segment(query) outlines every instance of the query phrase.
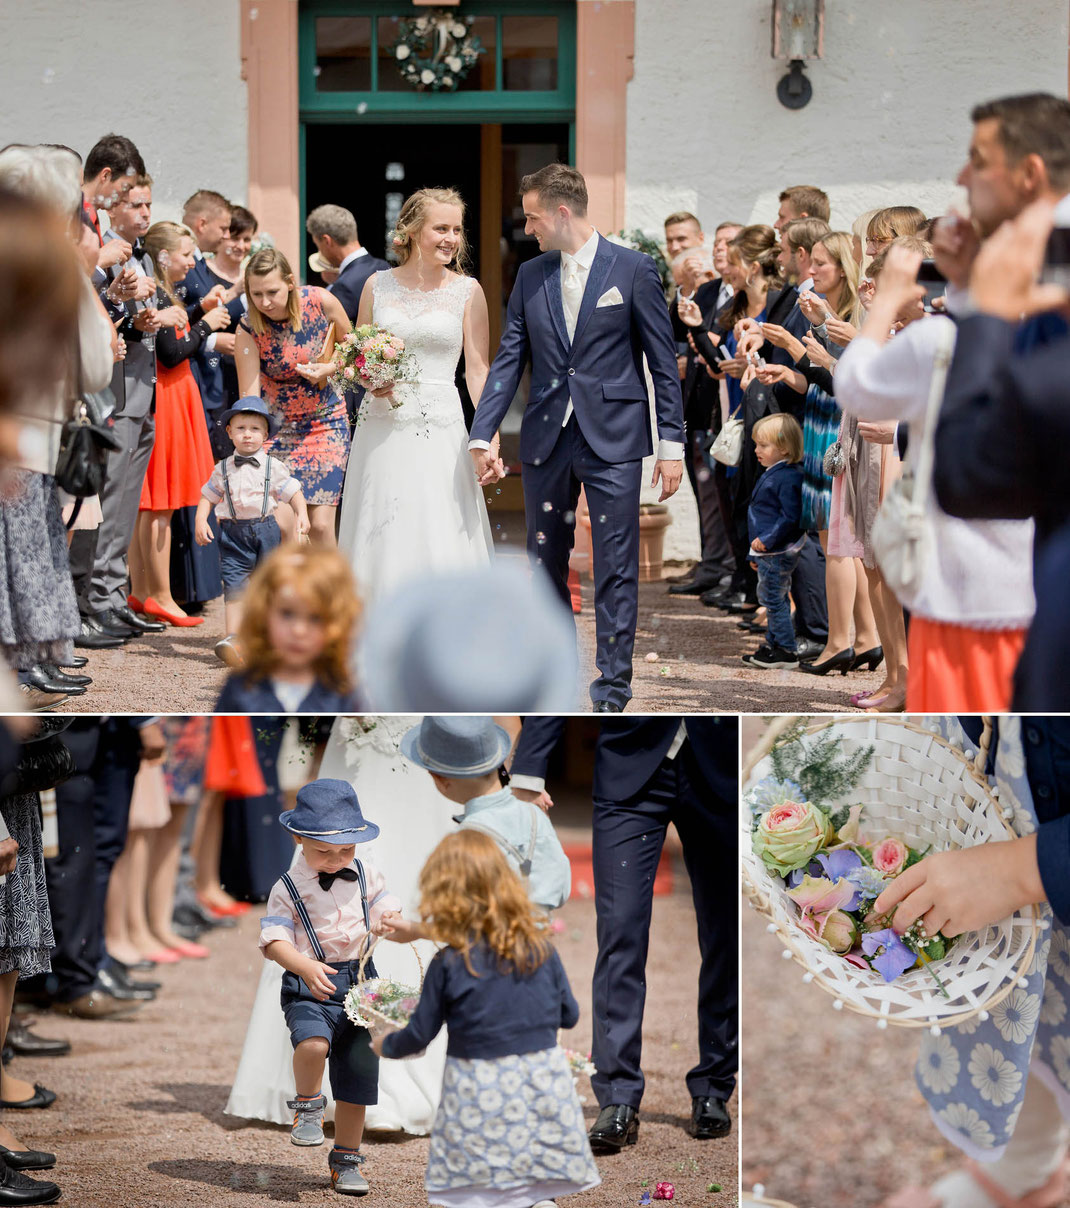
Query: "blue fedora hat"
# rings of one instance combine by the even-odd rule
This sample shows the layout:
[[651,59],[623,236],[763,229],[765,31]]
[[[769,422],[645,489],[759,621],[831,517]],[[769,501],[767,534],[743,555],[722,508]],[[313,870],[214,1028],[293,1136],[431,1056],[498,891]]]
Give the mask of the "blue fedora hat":
[[283,812],[279,817],[280,823],[292,833],[341,846],[372,841],[379,835],[379,827],[364,818],[355,790],[348,781],[327,778],[313,781],[298,791],[296,809]]
[[281,425],[281,421],[271,413],[267,406],[261,398],[254,396],[246,396],[238,400],[236,404],[222,413],[219,418],[219,422],[225,427],[234,416],[243,413],[251,413],[259,415],[267,420],[268,428],[268,438],[273,437],[278,431]]
[[489,716],[425,716],[420,724],[410,729],[401,740],[400,748],[404,756],[425,770],[459,778],[475,777],[494,771],[506,760],[512,745],[508,733]]
[[541,568],[499,563],[489,567],[445,574],[440,572],[408,581],[397,592],[376,601],[369,614],[357,655],[357,677],[369,709],[380,712],[417,713],[561,713],[574,711],[580,698],[574,621]]

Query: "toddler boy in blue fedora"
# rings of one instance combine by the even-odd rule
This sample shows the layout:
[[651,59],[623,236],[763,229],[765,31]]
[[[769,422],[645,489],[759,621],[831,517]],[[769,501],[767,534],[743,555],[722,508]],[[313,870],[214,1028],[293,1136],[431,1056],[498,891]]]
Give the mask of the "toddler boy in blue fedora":
[[241,658],[234,640],[241,620],[241,596],[256,565],[281,543],[282,535],[275,513],[277,503],[289,504],[295,514],[295,536],[299,541],[309,532],[309,518],[300,483],[282,462],[262,451],[264,442],[276,434],[281,423],[258,396],[244,397],[219,417],[235,447],[235,453],[217,463],[208,482],[204,485],[195,518],[195,541],[203,546],[214,540],[208,521],[213,506],[220,526],[220,556],[225,602],[225,626],[227,634],[215,647],[216,655],[229,666],[240,666]]
[[[532,902],[547,912],[561,906],[569,895],[571,886],[570,865],[547,815],[536,806],[519,800],[501,782],[499,770],[508,756],[512,745],[508,733],[488,716],[429,715],[404,735],[400,749],[407,759],[428,771],[440,794],[465,808],[455,819],[461,827],[482,831],[494,839],[513,868],[525,879]],[[409,938],[399,928],[396,939]]]
[[[378,1102],[378,1059],[369,1046],[369,1032],[349,1022],[342,1005],[349,988],[358,978],[359,959],[375,936],[387,933],[383,915],[400,911],[400,900],[386,892],[383,875],[371,863],[355,858],[357,845],[374,840],[380,828],[364,818],[354,788],[346,781],[320,778],[298,791],[296,808],[280,815],[280,823],[298,838],[302,850],[291,869],[272,887],[258,942],[265,956],[284,967],[281,1003],[293,1045],[296,1098],[287,1104],[295,1111],[290,1141],[298,1146],[323,1144],[322,1122],[326,1101],[320,1090],[326,1062],[336,1106],[335,1144],[328,1157],[333,1189],[344,1194],[365,1194],[370,1188],[360,1169],[364,1157],[360,1152],[366,1106]],[[369,961],[364,975],[376,976]]]

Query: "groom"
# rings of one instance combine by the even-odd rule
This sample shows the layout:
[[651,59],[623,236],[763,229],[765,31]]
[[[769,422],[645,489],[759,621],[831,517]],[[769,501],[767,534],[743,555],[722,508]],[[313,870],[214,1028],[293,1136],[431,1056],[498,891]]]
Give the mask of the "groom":
[[632,657],[638,609],[639,498],[643,458],[653,452],[643,354],[653,379],[659,443],[652,484],[662,483],[661,501],[675,494],[682,478],[684,429],[674,341],[660,278],[650,256],[612,244],[597,233],[587,219],[588,192],[582,175],[572,167],[553,164],[523,178],[520,185],[528,235],[534,235],[545,254],[521,265],[509,302],[506,327],[475,414],[469,447],[481,485],[501,476],[489,444],[510,406],[530,357],[533,373],[520,439],[529,554],[544,564],[564,604],[570,605],[567,577],[579,489],[584,486],[592,522],[598,677],[590,690],[595,712],[620,713],[631,697]]

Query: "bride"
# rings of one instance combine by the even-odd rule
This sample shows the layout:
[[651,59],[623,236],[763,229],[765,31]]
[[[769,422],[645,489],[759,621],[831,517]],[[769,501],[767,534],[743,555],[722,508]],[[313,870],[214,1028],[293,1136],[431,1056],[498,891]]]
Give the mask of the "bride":
[[[478,282],[463,274],[466,257],[463,199],[452,189],[427,188],[410,195],[399,215],[394,243],[401,266],[372,275],[362,291],[356,326],[373,322],[402,338],[417,362],[417,381],[366,394],[359,412],[343,492],[338,546],[350,559],[366,602],[382,597],[409,578],[436,570],[459,570],[486,565],[493,557],[492,539],[484,498],[475,478],[467,448],[467,434],[454,374],[463,347],[466,383],[473,400],[479,400],[489,368],[489,322],[486,298]],[[492,442],[492,455],[498,459],[499,436]]]
[[[455,830],[449,803],[437,792],[430,777],[399,754],[400,739],[419,717],[336,717],[319,775],[353,782],[365,812],[382,827],[379,837],[368,846],[368,856],[385,875],[390,891],[401,899],[405,916],[415,918],[419,899],[417,877],[428,855],[442,837]],[[288,1124],[293,1117],[285,1102],[294,1097],[292,1048],[280,1004],[282,968],[273,961],[264,961],[240,1063],[225,1111],[231,1115]],[[445,1059],[445,1036],[439,1035],[422,1058],[381,1064],[378,1105],[368,1108],[366,1127],[370,1130],[400,1130],[419,1135],[429,1133],[437,1105]],[[416,960],[409,946],[381,942],[374,951],[378,973],[414,985],[419,977]],[[416,944],[425,970],[436,949],[428,941]],[[329,1100],[327,1119],[334,1118],[329,1085],[325,1078],[322,1090]]]

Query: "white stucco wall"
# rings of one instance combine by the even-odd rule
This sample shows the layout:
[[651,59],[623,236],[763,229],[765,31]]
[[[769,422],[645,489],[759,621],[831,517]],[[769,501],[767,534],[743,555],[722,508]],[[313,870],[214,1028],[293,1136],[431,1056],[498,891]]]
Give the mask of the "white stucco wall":
[[84,157],[100,136],[113,131],[130,137],[139,148],[154,183],[154,218],[179,219],[183,200],[198,188],[212,188],[237,201],[245,201],[247,185],[247,89],[241,78],[239,0],[148,0],[136,6],[116,0],[32,0],[0,0],[0,146],[10,142],[55,142],[69,145]]
[[[780,105],[774,89],[788,66],[771,58],[771,3],[767,0],[636,0],[635,71],[627,95],[627,224],[661,236],[663,217],[678,209],[692,210],[711,231],[718,221],[773,222],[781,189],[792,184],[815,184],[830,194],[832,227],[844,229],[865,210],[888,204],[915,203],[928,214],[941,214],[961,192],[953,183],[964,160],[971,129],[969,110],[975,103],[1009,93],[1040,90],[1067,95],[1068,0],[1033,0],[1028,5],[986,0],[826,0],[824,59],[806,65],[814,96],[806,108],[793,112]],[[686,482],[672,506],[675,522],[666,535],[666,558],[696,556],[698,543],[693,498]]]

